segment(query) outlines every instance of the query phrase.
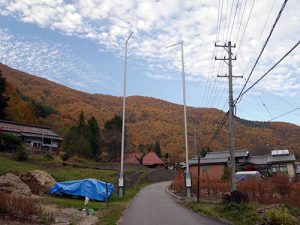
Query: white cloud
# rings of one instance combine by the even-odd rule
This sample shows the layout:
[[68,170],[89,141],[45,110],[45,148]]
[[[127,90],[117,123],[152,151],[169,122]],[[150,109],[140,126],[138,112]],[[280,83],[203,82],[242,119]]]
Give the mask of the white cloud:
[[[180,53],[180,48],[165,49],[166,46],[181,40],[185,41],[184,45],[186,68],[188,79],[198,81],[202,79],[213,79],[207,83],[216,84],[215,75],[226,71],[226,66],[220,67],[218,62],[212,67],[213,44],[216,39],[218,8],[218,1],[195,0],[185,1],[175,0],[153,1],[143,1],[133,0],[129,1],[109,0],[78,0],[74,1],[50,0],[35,1],[31,0],[15,0],[9,1],[1,0],[0,5],[1,15],[13,16],[24,22],[34,23],[42,27],[46,27],[63,33],[93,40],[106,47],[107,51],[112,51],[119,55],[123,55],[124,42],[131,31],[135,32],[129,44],[129,54],[136,59],[141,58],[148,61],[155,75],[158,70],[167,71],[151,77],[160,80],[165,73],[166,79],[177,79],[176,75],[170,77],[170,71],[181,70]],[[248,73],[256,58],[281,6],[282,1],[276,1],[262,37],[258,43],[260,34],[274,1],[256,1],[253,10],[238,57],[238,65],[234,66],[234,74]],[[254,74],[252,80],[264,72],[276,61],[298,40],[300,31],[300,6],[297,0],[290,0],[288,3]],[[299,76],[300,59],[300,52],[299,48],[281,64],[281,70],[277,70],[276,74],[270,74],[264,80],[265,88],[272,91],[289,94],[299,86],[299,79],[294,78]],[[231,38],[233,42],[238,36],[238,46],[252,2],[248,1],[240,1]],[[223,7],[220,37],[220,41],[224,41],[224,37],[228,33],[229,22],[233,23],[233,13],[235,9],[234,4],[231,20],[228,19],[231,7],[231,1],[223,1]],[[237,33],[244,4],[246,4],[246,9],[239,34]],[[218,57],[225,54],[222,49],[217,49]],[[244,80],[234,80],[239,85],[243,84]],[[212,74],[211,68],[215,68]],[[209,87],[213,89],[217,87]]]
[[82,90],[89,91],[88,84],[99,85],[100,83],[102,88],[106,86],[102,83],[109,81],[109,77],[99,73],[94,66],[80,59],[71,51],[69,47],[61,44],[37,40],[28,40],[11,34],[5,29],[0,29],[0,62],[2,63],[32,74],[36,74],[40,76],[56,82],[63,83],[72,84],[72,86]]

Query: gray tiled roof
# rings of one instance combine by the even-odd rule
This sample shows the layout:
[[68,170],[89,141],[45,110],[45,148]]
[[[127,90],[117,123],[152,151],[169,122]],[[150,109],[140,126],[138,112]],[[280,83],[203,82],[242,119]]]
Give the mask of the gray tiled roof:
[[10,121],[0,120],[0,130],[5,131],[3,132],[20,133],[33,134],[43,136],[41,135],[47,136],[51,136],[58,137],[58,135],[51,131],[50,128],[39,126],[34,125],[30,125],[14,122]]
[[247,160],[248,163],[251,163],[257,165],[261,165],[268,164],[268,155],[263,155],[261,156],[250,156]]
[[288,155],[281,155],[273,156],[269,155],[268,158],[268,162],[270,163],[283,162],[294,161],[296,160],[294,154],[290,154]]
[[[224,158],[211,158],[213,159],[201,158],[200,160],[200,164],[204,165],[205,164],[227,164],[228,160],[228,158],[226,157]],[[198,159],[196,158],[192,158],[190,159],[189,160],[189,165],[193,165],[198,164]]]
[[[206,156],[204,157],[208,159],[223,158],[229,158],[230,156],[230,155],[229,151],[221,151],[219,152],[208,152]],[[242,150],[235,150],[235,156],[238,157],[247,157],[249,155],[249,151],[246,149]]]
[[269,155],[255,156],[249,156],[249,158],[245,161],[253,164],[260,165],[269,164],[278,162],[291,162],[295,161],[295,157],[294,154],[290,154],[288,155],[281,155],[273,156]]

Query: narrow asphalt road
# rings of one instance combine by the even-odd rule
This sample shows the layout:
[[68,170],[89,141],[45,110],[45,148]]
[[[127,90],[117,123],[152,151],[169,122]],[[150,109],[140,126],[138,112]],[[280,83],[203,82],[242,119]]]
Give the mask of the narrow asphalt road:
[[179,205],[175,198],[169,194],[165,190],[170,184],[170,182],[164,182],[147,186],[141,190],[139,194],[133,200],[130,204],[128,208],[119,222],[118,225],[224,225],[224,224],[209,218],[201,216],[186,209]]

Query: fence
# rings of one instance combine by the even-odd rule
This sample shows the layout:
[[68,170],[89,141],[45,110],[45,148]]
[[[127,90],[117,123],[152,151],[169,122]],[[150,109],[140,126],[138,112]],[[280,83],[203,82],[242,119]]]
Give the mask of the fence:
[[[282,174],[278,174],[270,178],[266,178],[259,180],[250,179],[245,181],[238,182],[237,189],[248,196],[250,202],[255,202],[265,204],[285,203],[300,207],[300,182],[290,182],[288,177]],[[230,193],[230,182],[211,179],[200,179],[200,198],[201,202],[208,203],[221,203],[224,195]],[[184,175],[180,171],[173,181],[173,187],[175,192],[183,194],[185,189],[184,184]],[[194,197],[197,195],[197,179],[192,182],[192,187]]]

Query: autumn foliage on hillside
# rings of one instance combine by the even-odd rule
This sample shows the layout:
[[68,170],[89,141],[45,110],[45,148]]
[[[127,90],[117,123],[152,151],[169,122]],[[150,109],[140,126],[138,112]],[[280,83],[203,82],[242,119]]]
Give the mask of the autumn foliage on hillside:
[[[36,77],[10,68],[4,65],[0,64],[0,70],[2,70],[10,87],[7,92],[11,99],[7,111],[11,118],[26,122],[36,122],[50,125],[61,135],[65,134],[69,127],[75,124],[79,114],[82,110],[87,118],[94,116],[102,129],[105,123],[116,115],[121,115],[122,109],[122,98],[106,95],[84,93],[55,83],[42,78]],[[163,154],[167,152],[171,153],[171,157],[184,157],[183,110],[183,106],[148,97],[132,96],[127,98],[126,104],[126,152],[134,151],[146,149],[154,143],[157,138],[160,140],[161,149]],[[275,122],[273,123],[265,123],[242,120],[237,118],[236,123],[236,148],[247,148],[253,153],[269,153],[271,149],[288,149],[295,153],[300,153],[300,127],[293,124]],[[196,155],[193,151],[193,128],[195,125],[198,145],[206,148],[206,143],[218,126],[220,120],[224,117],[224,112],[217,109],[187,107],[189,146],[191,156]],[[39,103],[42,103],[55,109],[60,114],[52,114],[45,118],[35,118],[30,106],[16,95],[16,90]],[[216,140],[209,146],[211,150],[223,150],[228,148],[228,132],[223,128]]]

